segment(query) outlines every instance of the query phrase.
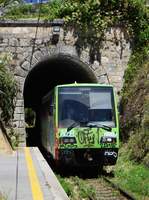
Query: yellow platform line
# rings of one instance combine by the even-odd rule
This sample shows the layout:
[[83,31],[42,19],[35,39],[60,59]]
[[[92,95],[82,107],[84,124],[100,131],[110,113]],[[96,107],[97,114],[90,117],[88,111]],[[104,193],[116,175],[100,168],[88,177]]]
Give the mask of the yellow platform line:
[[29,148],[26,147],[24,151],[25,151],[25,155],[27,166],[29,177],[30,182],[32,191],[33,200],[44,200],[42,191],[40,187],[39,181],[37,176],[35,168],[31,155]]

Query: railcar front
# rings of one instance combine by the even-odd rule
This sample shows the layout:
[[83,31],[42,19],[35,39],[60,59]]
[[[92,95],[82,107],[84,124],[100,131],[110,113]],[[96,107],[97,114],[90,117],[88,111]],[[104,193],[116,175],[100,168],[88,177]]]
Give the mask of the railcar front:
[[117,107],[113,87],[109,85],[91,84],[71,84],[69,85],[61,85],[56,87],[55,94],[55,111],[54,118],[55,122],[54,135],[55,140],[54,145],[54,151],[53,156],[55,160],[59,163],[67,164],[68,165],[84,166],[115,165],[118,156],[119,140],[119,128]]

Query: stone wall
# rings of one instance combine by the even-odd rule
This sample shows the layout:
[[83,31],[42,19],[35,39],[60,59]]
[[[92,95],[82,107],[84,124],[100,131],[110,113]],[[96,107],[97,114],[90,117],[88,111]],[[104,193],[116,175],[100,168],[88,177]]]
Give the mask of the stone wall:
[[[27,24],[25,21],[24,24],[16,24],[12,26],[11,23],[0,23],[0,54],[8,54],[11,58],[10,70],[14,72],[19,87],[19,91],[16,99],[16,106],[14,114],[14,126],[18,129],[21,134],[21,138],[23,142],[25,141],[24,112],[23,90],[25,79],[29,71],[33,67],[46,56],[48,56],[62,52],[68,54],[79,57],[82,61],[88,64],[98,78],[99,82],[103,83],[107,83],[109,78],[110,83],[114,85],[117,91],[121,90],[123,83],[123,76],[131,53],[130,44],[125,38],[124,34],[120,28],[116,29],[112,28],[107,31],[105,39],[100,50],[100,54],[101,60],[99,61],[95,59],[92,63],[90,62],[89,47],[88,46],[80,51],[82,52],[78,55],[76,43],[78,36],[74,36],[74,30],[64,31],[61,22],[60,27],[61,25],[59,40],[57,44],[52,44],[53,32],[53,25],[42,26],[42,22],[38,28],[33,24]],[[106,73],[108,74],[108,78],[102,75]],[[36,40],[34,39],[36,34]]]

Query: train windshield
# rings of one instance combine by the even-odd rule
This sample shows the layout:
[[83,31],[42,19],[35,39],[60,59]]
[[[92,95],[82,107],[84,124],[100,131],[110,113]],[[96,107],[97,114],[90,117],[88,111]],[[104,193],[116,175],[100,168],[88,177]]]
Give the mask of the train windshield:
[[63,128],[67,128],[71,126],[73,123],[77,123],[80,126],[86,127],[89,123],[92,123],[96,125],[101,124],[101,125],[105,125],[111,127],[115,127],[115,116],[114,101],[113,88],[111,87],[102,87],[96,86],[88,87],[82,86],[79,86],[75,87],[60,87],[58,91],[58,119],[59,127]]

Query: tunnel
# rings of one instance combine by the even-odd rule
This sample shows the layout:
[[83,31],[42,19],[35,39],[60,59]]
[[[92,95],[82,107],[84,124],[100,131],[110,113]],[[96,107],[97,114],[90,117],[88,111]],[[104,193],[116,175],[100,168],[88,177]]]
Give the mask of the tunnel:
[[24,85],[24,89],[23,93],[24,99],[24,105],[25,109],[27,108],[31,108],[36,114],[36,122],[34,128],[26,128],[27,136],[27,146],[40,146],[40,135],[39,110],[40,104],[42,97],[56,86],[56,85],[74,83],[75,81],[78,83],[97,83],[97,79],[95,75],[89,66],[81,61],[76,57],[68,55],[62,54],[58,54],[53,56],[45,58],[35,65],[29,72],[26,78]]

